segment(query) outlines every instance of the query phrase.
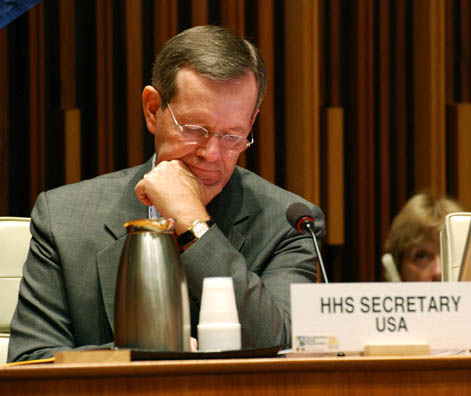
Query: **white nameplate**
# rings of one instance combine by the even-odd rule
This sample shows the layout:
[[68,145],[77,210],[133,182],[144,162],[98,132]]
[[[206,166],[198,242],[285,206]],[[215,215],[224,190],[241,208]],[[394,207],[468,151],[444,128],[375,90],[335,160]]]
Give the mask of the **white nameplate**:
[[471,282],[406,282],[402,283],[349,283],[327,284],[291,284],[292,346],[293,352],[359,352],[369,345],[427,345],[435,349],[466,348],[471,347]]

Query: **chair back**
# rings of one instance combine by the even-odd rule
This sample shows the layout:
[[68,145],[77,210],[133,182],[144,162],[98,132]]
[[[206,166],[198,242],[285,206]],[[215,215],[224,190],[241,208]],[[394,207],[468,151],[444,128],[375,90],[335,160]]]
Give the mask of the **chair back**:
[[471,223],[471,212],[457,212],[446,215],[445,222],[440,233],[441,260],[442,268],[442,281],[458,281],[465,246]]
[[29,230],[30,218],[12,217],[0,217],[0,321],[0,363],[6,362],[10,330],[10,324],[18,299],[19,286],[22,275],[22,268],[27,256],[31,236]]

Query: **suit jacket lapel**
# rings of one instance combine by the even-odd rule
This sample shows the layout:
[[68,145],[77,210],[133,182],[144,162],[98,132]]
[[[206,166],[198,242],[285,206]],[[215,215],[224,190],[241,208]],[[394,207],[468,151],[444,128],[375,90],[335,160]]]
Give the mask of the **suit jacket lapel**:
[[216,222],[218,226],[236,249],[240,251],[246,239],[243,233],[240,232],[239,229],[244,230],[245,221],[249,218],[250,214],[247,201],[243,195],[241,180],[241,176],[237,166],[232,176],[228,183],[221,192],[208,206],[208,211],[211,216]]
[[106,312],[111,328],[114,333],[114,309],[115,293],[121,252],[123,248],[126,237],[126,230],[123,225],[128,221],[136,219],[145,218],[148,216],[147,207],[140,202],[135,195],[134,188],[137,183],[152,166],[152,158],[147,163],[137,168],[126,177],[123,181],[123,192],[115,201],[110,203],[110,208],[108,213],[104,217],[104,227],[106,231],[112,235],[114,240],[102,250],[97,253],[97,261],[99,280]]

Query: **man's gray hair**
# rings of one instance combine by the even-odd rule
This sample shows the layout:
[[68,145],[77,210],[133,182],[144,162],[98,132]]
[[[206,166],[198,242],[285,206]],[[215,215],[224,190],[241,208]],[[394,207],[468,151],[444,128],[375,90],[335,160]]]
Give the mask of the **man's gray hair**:
[[267,76],[265,66],[257,48],[252,44],[225,27],[207,25],[209,26],[199,26],[188,29],[175,36],[166,42],[156,59],[153,69],[152,83],[161,95],[162,101],[162,108],[165,108],[173,96],[177,95],[175,79],[178,71],[185,67],[192,67],[199,74],[216,81],[227,81],[244,76],[247,72],[253,72],[258,86],[258,92],[256,105],[254,111],[259,107],[265,93]]

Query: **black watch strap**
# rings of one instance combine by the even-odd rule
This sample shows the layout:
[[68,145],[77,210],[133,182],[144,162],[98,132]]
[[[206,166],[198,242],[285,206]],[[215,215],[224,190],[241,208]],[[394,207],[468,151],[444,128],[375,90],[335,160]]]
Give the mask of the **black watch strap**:
[[214,221],[210,219],[211,220],[199,221],[195,221],[191,227],[186,231],[179,236],[178,235],[177,241],[180,246],[183,247],[190,243],[190,242],[194,242],[195,240],[199,239],[199,236],[195,234],[194,228],[196,223],[206,223],[208,229],[215,223]]

